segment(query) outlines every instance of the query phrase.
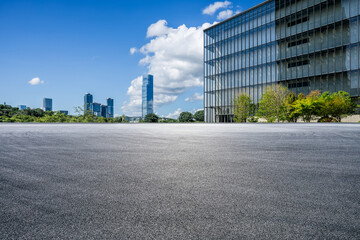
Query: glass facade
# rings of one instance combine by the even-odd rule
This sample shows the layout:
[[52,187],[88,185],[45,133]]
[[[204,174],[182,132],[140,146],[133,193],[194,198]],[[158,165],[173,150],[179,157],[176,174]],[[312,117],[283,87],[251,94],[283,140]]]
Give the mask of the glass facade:
[[113,118],[114,116],[114,99],[111,98],[107,98],[107,108],[106,112],[105,117],[109,118]]
[[52,111],[52,99],[50,98],[44,98],[43,101],[43,110],[46,111]]
[[104,105],[101,105],[101,117],[108,118],[109,117],[108,110],[108,106]]
[[142,95],[142,117],[144,118],[147,114],[155,112],[153,110],[153,76],[151,75],[145,75],[143,76]]
[[204,31],[204,92],[205,122],[231,122],[234,110],[232,102],[235,97],[243,92],[249,93],[254,103],[258,103],[266,86],[278,83],[283,84],[296,93],[302,92],[306,94],[315,89],[332,92],[342,90],[349,92],[352,97],[359,97],[359,67],[360,47],[359,40],[360,0],[274,0],[268,1],[209,28]]
[[93,105],[93,114],[96,116],[101,117],[101,104],[99,103],[94,102]]
[[25,110],[27,108],[26,105],[20,105],[18,106],[19,110]]
[[92,113],[93,111],[93,95],[89,93],[86,93],[84,96],[84,114],[88,113]]

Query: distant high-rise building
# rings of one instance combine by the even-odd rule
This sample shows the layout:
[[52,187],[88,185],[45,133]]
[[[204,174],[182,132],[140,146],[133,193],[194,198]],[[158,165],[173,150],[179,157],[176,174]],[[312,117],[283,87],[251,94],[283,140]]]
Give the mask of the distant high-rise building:
[[18,106],[19,110],[23,110],[26,109],[26,105],[20,105]]
[[109,117],[108,110],[108,106],[104,105],[101,105],[101,117],[108,118]]
[[151,75],[145,75],[143,76],[142,95],[142,115],[143,119],[147,114],[153,113],[153,76]]
[[93,114],[96,116],[100,117],[101,115],[101,104],[99,103],[94,102],[92,105],[93,105]]
[[107,98],[107,112],[106,117],[111,118],[115,117],[114,116],[114,99],[110,98]]
[[52,99],[50,98],[44,98],[43,101],[43,105],[42,109],[45,111],[52,111]]
[[93,112],[93,95],[89,93],[86,93],[84,96],[84,114],[92,114]]
[[59,112],[63,114],[68,115],[68,111],[66,110],[60,110]]

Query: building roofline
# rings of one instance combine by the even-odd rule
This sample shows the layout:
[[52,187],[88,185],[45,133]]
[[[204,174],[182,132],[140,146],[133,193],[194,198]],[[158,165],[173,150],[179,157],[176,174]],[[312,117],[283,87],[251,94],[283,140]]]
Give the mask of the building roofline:
[[209,30],[228,21],[229,21],[244,14],[253,10],[266,4],[267,3],[274,1],[275,0],[267,0],[263,2],[250,8],[235,15],[229,18],[222,21],[211,26],[210,27],[203,30],[204,32]]

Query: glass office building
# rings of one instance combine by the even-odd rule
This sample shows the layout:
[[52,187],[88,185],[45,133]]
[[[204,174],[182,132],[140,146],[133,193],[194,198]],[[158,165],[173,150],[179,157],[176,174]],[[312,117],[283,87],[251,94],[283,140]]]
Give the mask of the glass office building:
[[93,114],[96,116],[101,117],[101,104],[99,103],[94,102],[92,105],[93,105]]
[[19,110],[25,110],[27,108],[26,105],[20,105],[18,106]]
[[50,98],[44,98],[43,101],[43,105],[42,109],[45,111],[52,111],[52,99]]
[[106,115],[105,117],[109,118],[113,118],[114,116],[114,99],[110,98],[107,98],[107,108],[105,116]]
[[101,117],[108,118],[109,116],[108,110],[108,106],[104,105],[101,105]]
[[142,115],[143,119],[147,114],[153,113],[153,76],[151,75],[145,75],[143,76],[142,95]]
[[84,114],[88,113],[88,114],[93,112],[93,95],[89,93],[86,93],[84,96]]
[[352,97],[359,97],[359,59],[360,55],[359,34],[360,24],[359,26],[360,0],[273,0],[264,2],[252,8],[222,22],[212,26],[204,31],[204,94],[205,122],[232,122],[234,108],[232,103],[234,98],[244,92],[248,93],[254,102],[258,103],[266,87],[275,84],[282,84],[297,94],[301,92],[306,94],[315,89],[332,92],[341,90],[349,92]]

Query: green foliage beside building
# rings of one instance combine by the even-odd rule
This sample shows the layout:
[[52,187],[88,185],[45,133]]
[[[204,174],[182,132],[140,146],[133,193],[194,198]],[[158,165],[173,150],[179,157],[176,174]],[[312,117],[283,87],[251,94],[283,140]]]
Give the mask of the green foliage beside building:
[[193,117],[195,120],[196,121],[200,122],[204,122],[204,110],[200,110],[196,112],[195,113],[193,116]]
[[159,117],[155,114],[154,113],[150,113],[146,115],[143,122],[152,123],[158,122],[159,121]]
[[252,103],[250,97],[245,94],[242,94],[234,99],[234,122],[242,122],[251,121],[252,111],[256,111],[256,116],[266,119],[269,122],[297,122],[300,117],[305,122],[309,122],[315,118],[319,118],[318,122],[341,122],[342,118],[354,114],[357,106],[348,93],[343,91],[336,92],[331,94],[327,92],[322,93],[318,90],[312,91],[306,96],[301,93],[296,96],[295,92],[290,91],[285,87],[280,85],[276,85],[271,87],[267,87],[256,110],[252,110]]
[[237,122],[247,122],[250,117],[251,115],[252,117],[255,109],[255,105],[253,104],[251,99],[249,95],[245,93],[242,94],[234,99],[235,110],[234,111],[234,121]]
[[178,120],[180,122],[193,122],[194,120],[192,113],[188,112],[182,112],[179,117]]

